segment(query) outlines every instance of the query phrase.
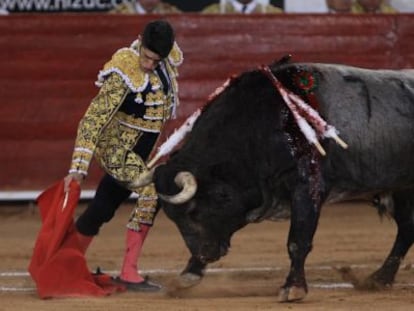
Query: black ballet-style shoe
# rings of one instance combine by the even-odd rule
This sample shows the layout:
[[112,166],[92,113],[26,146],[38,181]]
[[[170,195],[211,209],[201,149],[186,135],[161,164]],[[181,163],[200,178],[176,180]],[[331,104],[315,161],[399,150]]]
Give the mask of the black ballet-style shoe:
[[118,284],[125,286],[125,287],[128,291],[143,292],[158,292],[162,290],[162,286],[153,282],[149,281],[148,277],[145,277],[144,281],[136,283],[137,282],[131,282],[123,280],[118,276],[118,277],[113,278],[113,281]]

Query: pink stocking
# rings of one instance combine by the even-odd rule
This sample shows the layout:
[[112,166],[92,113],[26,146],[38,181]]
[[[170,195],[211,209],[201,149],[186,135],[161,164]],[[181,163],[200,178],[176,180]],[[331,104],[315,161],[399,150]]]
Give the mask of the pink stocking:
[[140,232],[128,229],[126,237],[126,249],[122,268],[120,276],[122,280],[130,282],[137,283],[144,281],[144,279],[139,275],[137,267],[138,261],[144,241],[151,226],[140,224]]

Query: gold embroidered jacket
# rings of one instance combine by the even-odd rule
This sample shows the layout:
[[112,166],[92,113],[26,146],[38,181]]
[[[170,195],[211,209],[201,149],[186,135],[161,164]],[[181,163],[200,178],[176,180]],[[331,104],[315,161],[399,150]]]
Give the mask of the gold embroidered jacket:
[[119,49],[105,65],[98,75],[97,85],[100,89],[97,95],[92,101],[79,124],[71,165],[69,173],[77,172],[86,175],[93,155],[95,154],[98,161],[105,170],[120,181],[124,181],[137,176],[125,176],[124,168],[130,165],[138,166],[140,171],[146,168],[144,163],[133,151],[134,148],[143,132],[159,133],[163,127],[164,121],[171,117],[175,117],[175,110],[178,105],[177,67],[183,62],[183,55],[176,42],[167,58],[160,63],[169,81],[169,92],[164,94],[162,81],[156,72],[146,73],[139,69],[139,55],[140,41],[136,40],[129,48]]

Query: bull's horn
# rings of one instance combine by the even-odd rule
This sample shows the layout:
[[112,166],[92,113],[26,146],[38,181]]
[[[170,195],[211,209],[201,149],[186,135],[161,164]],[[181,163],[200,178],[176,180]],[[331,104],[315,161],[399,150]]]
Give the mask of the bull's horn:
[[196,192],[197,188],[197,183],[193,174],[189,172],[184,171],[178,173],[175,178],[174,181],[178,187],[182,188],[182,191],[175,195],[167,195],[159,194],[160,198],[167,202],[174,204],[180,204],[184,203],[188,201],[193,197]]
[[137,188],[145,186],[149,184],[153,181],[153,177],[155,169],[156,168],[154,168],[150,170],[146,172],[145,172],[139,176],[136,180],[131,183],[130,186],[132,188]]

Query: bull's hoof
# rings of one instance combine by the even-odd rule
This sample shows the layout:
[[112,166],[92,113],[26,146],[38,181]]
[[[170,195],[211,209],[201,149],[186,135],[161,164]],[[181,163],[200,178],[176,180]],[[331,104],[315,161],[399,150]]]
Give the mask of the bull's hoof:
[[292,286],[293,287],[285,288],[281,288],[279,292],[278,302],[295,302],[303,300],[306,296],[307,294],[306,290],[302,287]]
[[356,289],[361,290],[374,291],[378,291],[388,289],[392,287],[392,284],[384,283],[371,277],[369,277],[364,280],[363,280],[358,284],[358,288],[356,285],[355,287]]
[[180,275],[178,279],[178,286],[181,288],[187,288],[192,287],[197,285],[201,282],[202,278],[202,276],[192,273],[188,272]]
[[392,287],[392,281],[386,281],[375,273],[365,279],[363,279],[355,274],[353,270],[349,267],[334,268],[341,274],[343,280],[351,283],[356,290],[371,291],[383,290]]

